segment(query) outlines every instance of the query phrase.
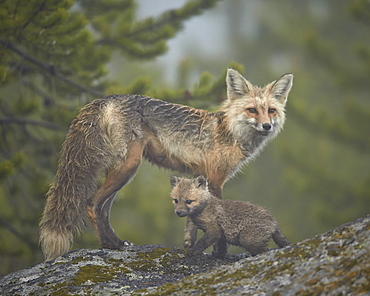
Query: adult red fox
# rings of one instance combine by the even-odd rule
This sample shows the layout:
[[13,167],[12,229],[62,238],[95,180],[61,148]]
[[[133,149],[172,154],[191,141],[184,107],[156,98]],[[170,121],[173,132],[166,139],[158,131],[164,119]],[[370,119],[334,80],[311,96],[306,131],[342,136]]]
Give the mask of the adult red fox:
[[[286,74],[262,88],[254,86],[234,69],[228,69],[226,80],[228,97],[218,112],[214,113],[138,95],[117,95],[95,100],[84,107],[72,122],[63,145],[55,178],[47,194],[47,200],[40,226],[40,243],[46,260],[51,260],[67,252],[73,243],[73,238],[83,227],[86,213],[94,228],[103,248],[120,248],[127,246],[130,242],[119,240],[109,222],[110,209],[116,193],[135,176],[143,158],[159,166],[196,176],[203,175],[207,178],[209,190],[216,196],[221,198],[223,184],[240,169],[242,165],[255,156],[269,140],[273,139],[281,129],[285,120],[284,107],[293,82],[293,74]],[[185,239],[185,246],[191,247],[195,240],[195,227],[188,227],[189,232]],[[105,180],[101,187],[97,187],[98,180],[103,176]]]

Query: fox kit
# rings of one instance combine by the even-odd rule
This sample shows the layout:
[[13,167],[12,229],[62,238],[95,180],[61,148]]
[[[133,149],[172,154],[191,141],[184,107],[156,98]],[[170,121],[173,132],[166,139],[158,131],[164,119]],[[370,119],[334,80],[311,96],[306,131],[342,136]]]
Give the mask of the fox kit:
[[[72,122],[63,145],[55,178],[47,194],[47,199],[40,225],[40,243],[46,260],[51,260],[68,251],[72,244],[74,236],[83,228],[84,221],[83,217],[87,214],[103,247],[117,249],[125,247],[130,242],[119,240],[109,222],[110,209],[117,192],[134,177],[143,158],[159,166],[180,172],[207,176],[209,190],[216,196],[221,198],[223,184],[239,170],[241,166],[256,155],[266,143],[277,135],[285,121],[284,107],[292,86],[293,74],[285,74],[263,88],[255,87],[233,68],[227,71],[227,99],[218,112],[214,113],[138,95],[117,95],[95,100],[84,107]],[[189,226],[185,244],[191,246],[195,239],[196,229]],[[98,189],[97,184],[100,177],[106,177],[104,182]]]
[[[172,176],[171,181],[172,188],[171,196],[175,212],[180,217],[188,216],[195,225],[200,229],[204,231],[204,235],[187,254],[192,255],[199,255],[207,248],[221,239],[225,239],[227,243],[245,248],[248,251],[254,256],[260,253],[267,251],[267,244],[271,237],[279,247],[284,247],[290,245],[290,243],[281,231],[275,218],[266,210],[258,206],[249,203],[245,201],[223,200],[216,197],[208,190],[208,184],[204,176],[200,176],[194,179],[181,178]],[[224,248],[212,253],[217,257],[224,257],[228,249]]]

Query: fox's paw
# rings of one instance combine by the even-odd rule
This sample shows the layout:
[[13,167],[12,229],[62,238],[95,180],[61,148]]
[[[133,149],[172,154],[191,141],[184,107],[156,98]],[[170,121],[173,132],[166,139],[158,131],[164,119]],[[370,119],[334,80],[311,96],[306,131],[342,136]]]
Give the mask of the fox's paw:
[[126,240],[125,241],[121,241],[122,246],[124,247],[133,246],[134,244]]
[[221,252],[213,250],[215,251],[212,252],[212,256],[216,258],[222,259],[224,258],[226,254],[225,252]]
[[195,249],[189,249],[186,254],[187,257],[191,257],[203,255],[203,252]]
[[227,245],[226,240],[222,238],[223,239],[218,240],[218,242],[213,244],[213,249],[212,256],[218,258],[224,258],[227,252]]
[[134,244],[130,242],[125,240],[126,241],[120,241],[114,249],[122,250],[126,250],[126,248],[134,245]]
[[131,246],[135,245],[134,244],[130,242],[125,240],[126,241],[120,240],[116,240],[118,241],[112,242],[110,241],[109,243],[105,242],[107,243],[102,244],[102,247],[107,249],[120,250],[124,250],[128,247]]
[[185,249],[188,249],[192,248],[193,245],[191,240],[189,240],[185,239],[184,244],[183,244]]

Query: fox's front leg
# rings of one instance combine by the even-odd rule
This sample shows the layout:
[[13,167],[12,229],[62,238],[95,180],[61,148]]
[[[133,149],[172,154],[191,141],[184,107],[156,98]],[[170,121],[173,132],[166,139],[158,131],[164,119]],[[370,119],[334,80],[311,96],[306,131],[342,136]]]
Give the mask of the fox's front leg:
[[197,227],[192,221],[189,217],[187,219],[185,231],[184,246],[185,250],[186,249],[192,248],[195,244],[197,236],[197,232],[198,228]]
[[222,233],[220,229],[211,229],[204,233],[203,237],[195,244],[195,246],[188,251],[188,255],[191,256],[197,255],[201,255],[203,251],[218,241],[222,238]]
[[226,239],[223,235],[213,246],[214,250],[213,249],[212,255],[217,258],[224,258],[227,252],[227,244]]
[[[215,196],[220,199],[222,199],[222,191],[223,185],[227,177],[227,175],[220,173],[214,173],[209,175],[208,179],[209,185],[209,191]],[[214,257],[221,258],[225,257],[225,256],[227,252],[227,244],[226,240],[224,236],[221,236],[221,237],[217,242],[213,244],[213,250],[212,254]]]

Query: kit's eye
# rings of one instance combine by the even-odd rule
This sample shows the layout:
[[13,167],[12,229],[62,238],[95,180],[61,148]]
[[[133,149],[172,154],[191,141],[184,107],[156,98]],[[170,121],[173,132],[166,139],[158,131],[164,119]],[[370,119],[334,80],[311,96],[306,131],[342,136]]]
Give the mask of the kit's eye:
[[186,200],[185,204],[186,203],[188,205],[189,205],[194,201],[192,200]]
[[176,204],[178,204],[178,199],[173,199],[173,202]]
[[254,114],[258,112],[257,111],[255,108],[247,108],[246,110],[249,112]]
[[276,112],[276,109],[274,108],[269,108],[268,111],[268,113],[272,114]]

